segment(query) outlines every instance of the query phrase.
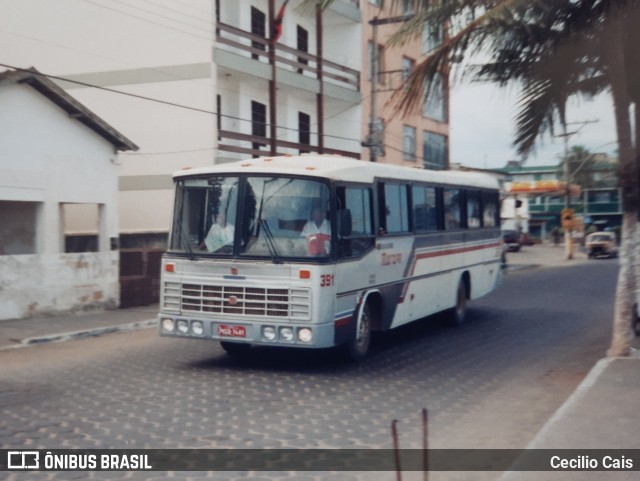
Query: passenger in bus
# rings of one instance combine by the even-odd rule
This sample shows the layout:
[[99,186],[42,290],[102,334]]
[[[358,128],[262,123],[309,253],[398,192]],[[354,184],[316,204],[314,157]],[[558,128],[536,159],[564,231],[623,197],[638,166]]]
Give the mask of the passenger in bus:
[[319,201],[313,205],[311,220],[306,223],[302,230],[300,236],[306,238],[307,242],[307,254],[315,256],[328,255],[330,251],[331,231],[330,223],[326,218],[325,210]]
[[200,243],[199,247],[202,251],[206,248],[207,252],[216,252],[227,246],[231,247],[234,239],[234,227],[226,222],[226,216],[224,212],[220,211],[216,217],[216,222],[211,227],[205,239]]

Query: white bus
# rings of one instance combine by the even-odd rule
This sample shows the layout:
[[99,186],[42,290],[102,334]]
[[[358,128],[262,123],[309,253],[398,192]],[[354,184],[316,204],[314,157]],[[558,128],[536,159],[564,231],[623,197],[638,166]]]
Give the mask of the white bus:
[[163,336],[220,341],[227,352],[238,353],[256,345],[322,348],[341,345],[355,361],[364,358],[369,349],[372,331],[385,331],[446,309],[455,324],[464,321],[467,300],[486,295],[498,285],[501,275],[501,255],[498,181],[489,175],[465,172],[429,171],[354,160],[338,156],[304,155],[254,159],[206,168],[180,171],[174,175],[176,193],[173,219],[167,252],[163,255],[159,323],[159,333]]

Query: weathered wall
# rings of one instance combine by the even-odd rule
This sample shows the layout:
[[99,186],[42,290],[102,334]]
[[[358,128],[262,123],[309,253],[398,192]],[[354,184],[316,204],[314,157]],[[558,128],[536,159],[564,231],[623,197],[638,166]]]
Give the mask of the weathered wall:
[[119,262],[119,252],[111,252],[37,255],[0,256],[0,320],[40,316],[102,308],[117,308],[119,303],[119,286],[118,282]]

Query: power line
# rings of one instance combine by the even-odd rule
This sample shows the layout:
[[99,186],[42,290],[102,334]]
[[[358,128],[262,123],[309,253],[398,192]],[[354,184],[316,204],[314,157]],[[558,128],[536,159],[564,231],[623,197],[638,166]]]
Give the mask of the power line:
[[[169,106],[207,114],[244,122],[254,123],[253,119],[247,119],[218,113],[214,111],[184,105],[154,98],[131,93],[106,87],[96,85],[40,72],[36,72],[37,74],[50,79],[76,84],[88,88],[93,88],[111,93],[118,94],[138,99],[157,103]],[[323,137],[358,142],[360,142],[360,139],[356,139],[328,134],[324,134]],[[24,72],[33,73],[33,70],[0,63],[0,66]],[[276,125],[277,129],[295,131],[299,132],[299,129]],[[318,135],[318,132],[309,132],[312,134]]]
[[143,17],[124,12],[123,11],[105,6],[90,0],[80,0],[86,3],[126,16],[140,20],[158,26],[197,38],[206,40],[210,42],[214,41],[212,37],[206,37],[181,30],[177,28],[172,27],[155,22]]
[[[183,105],[167,101],[144,96],[110,88],[70,79],[43,73],[38,71],[37,74],[47,78],[79,85],[90,88],[94,88],[100,90],[148,101],[193,111],[195,111],[212,115],[216,115],[216,113],[212,111]],[[34,73],[32,70],[9,65],[0,62],[0,66],[24,72]]]

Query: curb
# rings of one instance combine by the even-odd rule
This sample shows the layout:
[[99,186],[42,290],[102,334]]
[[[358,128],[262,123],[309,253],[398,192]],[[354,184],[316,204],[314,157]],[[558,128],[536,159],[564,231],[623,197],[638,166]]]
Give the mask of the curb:
[[48,343],[57,343],[72,340],[84,339],[92,337],[98,337],[107,334],[119,332],[124,332],[143,329],[157,326],[157,318],[126,324],[116,325],[84,330],[53,334],[37,337],[26,338],[20,341],[20,343],[10,346],[0,347],[0,351],[4,350],[28,347]]

